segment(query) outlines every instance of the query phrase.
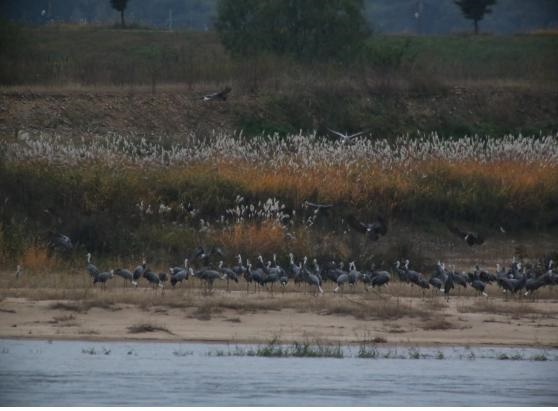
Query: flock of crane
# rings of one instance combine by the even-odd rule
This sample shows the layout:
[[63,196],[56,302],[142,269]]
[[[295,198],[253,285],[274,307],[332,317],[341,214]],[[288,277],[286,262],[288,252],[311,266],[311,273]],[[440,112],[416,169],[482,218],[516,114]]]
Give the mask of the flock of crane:
[[[212,291],[216,280],[226,280],[226,289],[230,292],[230,281],[237,283],[243,279],[246,284],[246,291],[250,292],[251,285],[256,293],[259,289],[273,291],[274,284],[284,289],[290,281],[298,285],[308,284],[314,295],[325,293],[322,285],[326,282],[330,282],[334,285],[333,293],[343,292],[346,286],[354,289],[359,283],[363,284],[365,289],[388,286],[394,274],[400,282],[416,286],[425,293],[428,289],[444,294],[448,299],[453,289],[460,287],[466,288],[470,286],[483,296],[488,296],[486,289],[487,284],[496,284],[504,293],[514,295],[531,295],[541,287],[558,284],[558,273],[553,271],[553,260],[549,261],[543,265],[524,265],[513,257],[509,269],[501,268],[498,263],[495,274],[483,270],[477,265],[472,272],[457,272],[454,265],[448,270],[443,262],[437,262],[435,271],[427,277],[423,274],[410,268],[410,261],[396,262],[393,271],[377,270],[374,265],[367,271],[358,271],[355,262],[350,262],[346,271],[343,263],[327,262],[322,269],[315,258],[310,264],[306,256],[296,264],[294,255],[290,252],[288,266],[284,268],[277,261],[276,255],[266,263],[261,255],[256,258],[254,266],[248,259],[244,265],[241,255],[236,255],[236,264],[230,267],[224,266],[222,250],[214,247],[208,252],[199,247],[193,259],[195,266],[186,258],[182,266],[169,267],[168,272],[155,273],[147,265],[146,259],[132,271],[122,268],[118,268],[108,271],[101,271],[91,262],[91,253],[87,254],[86,270],[95,284],[99,283],[104,289],[108,281],[117,276],[137,287],[140,280],[144,279],[155,288],[163,288],[168,281],[173,288],[191,278],[197,278],[203,282],[208,291]],[[220,257],[218,264],[213,264],[211,257],[216,255]]]

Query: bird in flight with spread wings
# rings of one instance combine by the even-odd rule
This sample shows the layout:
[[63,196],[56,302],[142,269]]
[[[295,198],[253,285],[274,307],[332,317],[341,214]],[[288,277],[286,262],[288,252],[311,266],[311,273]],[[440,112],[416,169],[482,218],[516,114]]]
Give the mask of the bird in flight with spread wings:
[[202,100],[205,101],[213,101],[217,100],[226,101],[229,93],[232,91],[232,87],[227,86],[222,90],[221,91],[210,94],[203,96]]
[[336,136],[343,145],[352,143],[355,138],[363,135],[367,133],[369,131],[364,130],[353,134],[342,133],[328,128],[328,130]]
[[387,223],[385,219],[381,217],[370,223],[365,223],[358,220],[351,214],[347,219],[347,224],[357,231],[367,235],[367,238],[372,241],[377,241],[381,235],[384,236],[387,234],[388,228]]
[[483,236],[479,235],[478,233],[465,231],[460,229],[454,225],[448,222],[447,226],[449,231],[461,238],[470,246],[477,245],[482,245],[485,241]]

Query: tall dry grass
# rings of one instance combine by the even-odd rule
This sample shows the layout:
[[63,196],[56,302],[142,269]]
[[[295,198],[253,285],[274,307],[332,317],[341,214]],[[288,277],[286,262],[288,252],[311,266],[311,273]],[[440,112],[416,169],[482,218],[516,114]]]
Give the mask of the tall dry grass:
[[[499,142],[480,138],[465,138],[448,141],[433,135],[420,139],[378,140],[360,140],[347,147],[315,135],[263,136],[253,139],[223,133],[206,140],[190,134],[186,143],[175,143],[123,136],[102,136],[98,139],[69,141],[57,136],[40,135],[36,137],[23,133],[16,140],[4,143],[6,160],[0,167],[0,188],[10,200],[3,207],[4,220],[0,234],[0,257],[11,264],[25,256],[31,269],[56,266],[56,262],[46,261],[45,253],[34,249],[35,239],[58,219],[61,230],[88,237],[82,243],[80,262],[87,251],[114,258],[152,256],[156,263],[184,256],[199,245],[220,244],[231,256],[237,254],[277,254],[283,257],[289,252],[321,258],[354,258],[363,260],[364,247],[358,245],[358,233],[347,233],[342,221],[352,213],[365,222],[381,216],[387,219],[433,221],[443,226],[445,222],[457,220],[494,229],[501,225],[510,230],[549,227],[558,221],[558,153],[555,136],[527,138],[507,136]],[[305,200],[336,205],[332,212],[315,215],[303,205]],[[42,227],[20,222],[39,219]],[[47,217],[44,210],[52,210],[59,215]],[[21,214],[30,215],[30,219],[16,218]]]
[[286,242],[283,231],[280,226],[271,222],[264,222],[260,224],[235,224],[230,227],[225,228],[222,232],[219,237],[221,244],[225,249],[232,250],[238,250],[239,253],[246,255],[254,254],[255,249],[260,253],[270,255],[274,252],[283,251],[283,247]]
[[305,199],[314,198],[325,203],[335,203],[362,208],[373,204],[375,211],[390,215],[402,211],[421,213],[426,210],[441,211],[462,217],[473,214],[481,218],[483,213],[489,213],[490,218],[495,217],[504,207],[505,212],[522,209],[527,213],[537,212],[540,207],[558,196],[558,165],[527,164],[514,160],[485,163],[471,161],[453,162],[441,160],[416,162],[411,169],[384,169],[374,164],[361,164],[350,169],[326,166],[307,170],[303,172],[286,169],[267,169],[246,164],[229,165],[225,162],[217,168],[217,174],[239,185],[256,197],[262,198],[268,195],[279,195],[291,206],[300,205]]
[[21,258],[21,263],[22,265],[28,273],[38,273],[53,272],[56,270],[61,268],[61,263],[58,258],[54,255],[45,247],[33,245],[25,249]]

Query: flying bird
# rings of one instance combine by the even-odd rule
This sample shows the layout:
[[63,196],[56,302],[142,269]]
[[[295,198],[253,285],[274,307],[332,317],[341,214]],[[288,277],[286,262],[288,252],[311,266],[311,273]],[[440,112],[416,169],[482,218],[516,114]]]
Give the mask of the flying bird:
[[213,101],[217,100],[226,101],[229,93],[233,90],[228,86],[223,89],[224,90],[207,95],[203,96],[202,100],[205,101]]
[[208,253],[202,246],[198,246],[195,251],[195,258],[199,258],[202,259],[213,255],[216,254],[221,257],[224,255],[222,249],[218,247],[214,246],[212,246]]
[[328,128],[329,131],[335,135],[342,144],[350,144],[355,138],[365,134],[368,132],[366,131],[362,131],[352,134],[348,134],[339,132]]
[[478,245],[482,245],[485,241],[483,237],[477,233],[473,232],[464,231],[456,227],[455,225],[449,223],[447,224],[449,231],[461,238],[470,246]]
[[321,210],[327,210],[334,207],[334,205],[332,204],[322,204],[306,201],[304,201],[303,206],[305,208],[312,208],[314,209],[314,213],[316,214]]
[[194,260],[201,260],[205,266],[209,266],[211,261],[210,258],[215,255],[223,259],[224,254],[221,248],[214,246],[208,251],[202,246],[198,246],[194,253]]
[[49,247],[55,250],[64,251],[69,251],[73,249],[73,244],[71,240],[67,235],[60,233],[51,234],[48,244]]
[[290,241],[296,240],[296,236],[293,234],[289,232],[286,232],[284,235],[285,240]]
[[362,233],[367,235],[368,239],[373,241],[377,241],[381,235],[383,236],[387,234],[387,224],[384,218],[380,217],[375,221],[371,223],[366,223],[359,221],[351,214],[347,219],[348,224],[354,229]]

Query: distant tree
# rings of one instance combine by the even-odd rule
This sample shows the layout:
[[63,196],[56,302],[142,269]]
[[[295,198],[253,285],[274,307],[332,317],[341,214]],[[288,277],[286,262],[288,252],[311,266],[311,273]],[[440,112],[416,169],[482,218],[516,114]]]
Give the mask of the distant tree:
[[478,22],[483,19],[485,14],[490,14],[493,10],[489,7],[496,4],[496,0],[455,0],[455,3],[460,7],[463,14],[466,19],[474,20],[474,31],[476,35],[479,31]]
[[120,12],[121,16],[121,26],[125,28],[125,25],[124,12],[127,6],[128,0],[110,0],[111,6],[116,10]]
[[264,52],[271,52],[276,54],[291,55],[301,60],[324,59],[334,59],[348,57],[363,44],[369,32],[363,13],[363,0],[220,0],[218,6],[216,28],[225,47],[233,53],[243,55],[254,55]]

